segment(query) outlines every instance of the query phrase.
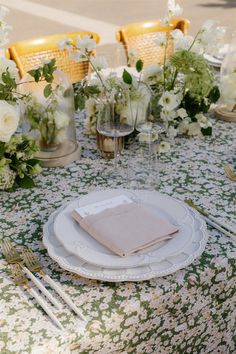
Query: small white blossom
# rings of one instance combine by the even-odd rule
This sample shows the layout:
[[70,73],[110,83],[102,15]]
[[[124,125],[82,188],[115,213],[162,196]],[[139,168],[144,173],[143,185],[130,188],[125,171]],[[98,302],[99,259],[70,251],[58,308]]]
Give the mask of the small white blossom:
[[187,117],[188,117],[188,115],[185,109],[183,108],[181,108],[177,110],[178,117],[182,118],[183,119]]
[[186,134],[188,132],[189,128],[189,123],[190,123],[188,119],[184,119],[179,125],[178,127],[179,133],[180,134]]
[[170,143],[165,141],[161,141],[163,142],[160,142],[158,149],[158,152],[161,153],[165,153],[169,151],[170,151]]
[[142,78],[144,82],[146,82],[150,84],[155,83],[160,76],[162,75],[163,71],[160,65],[156,64],[151,64],[146,68],[144,69]]
[[166,32],[158,32],[156,35],[156,37],[154,41],[156,45],[157,44],[159,46],[164,47],[166,44],[167,39],[166,34]]
[[184,35],[184,34],[181,30],[177,29],[176,29],[170,33],[174,41],[174,47],[175,51],[182,50],[188,50],[191,46],[193,43],[194,39],[193,37],[188,35]]
[[108,64],[107,60],[105,56],[99,56],[95,57],[91,57],[90,60],[92,65],[96,70],[101,71],[103,69],[104,69],[108,68]]
[[167,6],[168,8],[168,19],[170,19],[174,17],[177,17],[181,15],[183,11],[183,7],[182,9],[179,4],[177,4],[175,0],[168,0]]
[[170,138],[175,138],[178,134],[178,129],[177,129],[172,126],[170,126],[167,131],[167,136]]
[[134,49],[132,49],[128,51],[128,63],[130,66],[134,66],[136,62],[138,59],[138,54],[136,50]]
[[91,36],[90,35],[86,35],[82,37],[80,36],[77,37],[77,46],[79,50],[83,53],[87,53],[92,51],[94,50],[96,46],[96,42],[95,39],[91,38]]
[[211,122],[210,121],[203,113],[198,113],[200,114],[196,114],[195,117],[197,120],[201,128],[207,128],[212,126]]
[[188,135],[191,136],[202,136],[200,124],[197,122],[193,122],[189,124],[188,129]]
[[57,43],[58,46],[60,50],[65,50],[65,49],[70,51],[71,49],[72,51],[73,46],[73,42],[71,38],[66,38],[66,37],[64,38]]
[[79,50],[75,51],[77,52],[72,52],[69,54],[70,58],[76,62],[83,62],[88,60],[87,56],[85,55],[87,54],[85,54]]
[[57,129],[59,130],[68,126],[70,121],[70,119],[68,115],[61,111],[57,111],[55,112],[54,121]]
[[177,112],[174,110],[170,111],[163,109],[160,114],[161,119],[164,121],[173,121],[176,117],[177,119]]

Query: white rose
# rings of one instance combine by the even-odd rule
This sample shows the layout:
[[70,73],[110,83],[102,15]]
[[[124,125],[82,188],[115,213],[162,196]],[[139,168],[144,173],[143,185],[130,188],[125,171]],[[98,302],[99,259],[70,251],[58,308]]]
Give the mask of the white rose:
[[8,142],[13,134],[14,134],[17,128],[19,121],[19,114],[16,108],[12,105],[6,102],[7,101],[0,100],[0,141],[4,142]]
[[58,130],[64,128],[68,126],[70,121],[69,117],[64,112],[60,111],[56,111],[55,113],[54,120],[56,127]]

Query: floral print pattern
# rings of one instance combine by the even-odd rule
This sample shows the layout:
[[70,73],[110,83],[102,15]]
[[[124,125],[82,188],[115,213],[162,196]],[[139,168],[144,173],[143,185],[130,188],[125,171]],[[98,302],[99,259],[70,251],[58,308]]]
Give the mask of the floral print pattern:
[[[84,353],[154,353],[163,354],[186,353],[219,353],[223,354],[236,353],[236,242],[208,226],[209,239],[205,250],[201,257],[188,267],[164,278],[154,278],[149,281],[114,283],[102,282],[83,278],[62,269],[49,257],[42,243],[42,227],[51,213],[64,203],[93,190],[115,187],[127,187],[127,180],[121,178],[114,181],[106,178],[106,174],[112,167],[112,162],[101,159],[94,140],[82,135],[82,116],[78,124],[79,140],[82,146],[82,159],[64,168],[44,169],[42,175],[37,177],[37,187],[32,190],[19,189],[12,193],[1,192],[0,217],[1,237],[9,237],[19,245],[26,245],[35,251],[46,271],[54,280],[58,281],[87,318],[88,322],[84,323],[65,306],[63,310],[55,312],[64,326],[64,331],[58,330],[46,315],[25,290],[14,285],[9,275],[9,267],[2,256],[0,260],[0,352],[4,354],[17,353],[51,354]],[[160,170],[160,179],[157,189],[178,199],[191,198],[200,206],[210,210],[213,215],[233,226],[236,222],[236,197],[235,184],[228,179],[223,170],[224,164],[228,162],[236,169],[236,124],[213,121],[213,136],[203,139],[177,138],[171,153],[161,157]]]

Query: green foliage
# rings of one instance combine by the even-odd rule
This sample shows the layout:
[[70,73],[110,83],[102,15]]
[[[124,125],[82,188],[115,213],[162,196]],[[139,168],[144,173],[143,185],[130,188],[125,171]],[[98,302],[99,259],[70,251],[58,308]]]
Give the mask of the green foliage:
[[15,91],[17,87],[16,81],[15,78],[11,77],[9,70],[7,69],[6,71],[2,73],[2,75],[1,79],[2,83],[0,83],[0,100],[5,100],[9,102],[15,102],[17,101],[17,97],[15,95]]
[[130,73],[125,69],[124,69],[122,77],[124,82],[127,84],[131,85],[133,80],[132,81],[132,77]]
[[[28,74],[32,76],[34,78],[35,82],[44,81],[51,83],[53,82],[53,75],[55,70],[57,69],[56,64],[56,60],[54,59],[53,58],[50,62],[46,63],[42,66],[32,70],[28,71]],[[49,90],[48,88],[45,93],[49,95],[44,97],[48,98],[47,97],[51,94],[48,94]],[[48,86],[47,84],[46,88]]]
[[75,110],[83,110],[85,107],[85,101],[90,97],[97,97],[101,92],[98,86],[94,85],[87,85],[87,81],[85,80],[83,81],[82,81],[73,85],[74,91],[74,96]]
[[136,63],[136,68],[137,72],[141,72],[143,68],[143,61],[139,59]]

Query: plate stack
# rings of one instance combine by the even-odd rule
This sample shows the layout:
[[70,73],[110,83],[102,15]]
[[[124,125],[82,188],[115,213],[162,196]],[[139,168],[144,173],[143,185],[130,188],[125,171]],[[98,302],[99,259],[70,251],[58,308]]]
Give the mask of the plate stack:
[[[204,250],[208,236],[205,222],[201,218],[198,213],[191,209],[183,203],[169,196],[153,191],[132,191],[116,189],[94,192],[64,205],[51,215],[44,227],[44,232],[43,241],[51,258],[57,262],[62,268],[88,278],[106,281],[141,281],[170,274],[191,264],[195,259],[201,255]],[[76,208],[115,197],[120,195],[125,195],[159,217],[177,226],[179,230],[175,237],[151,247],[145,249],[131,256],[123,257],[118,256],[98,242],[79,226],[79,225],[72,217],[72,213]]]

